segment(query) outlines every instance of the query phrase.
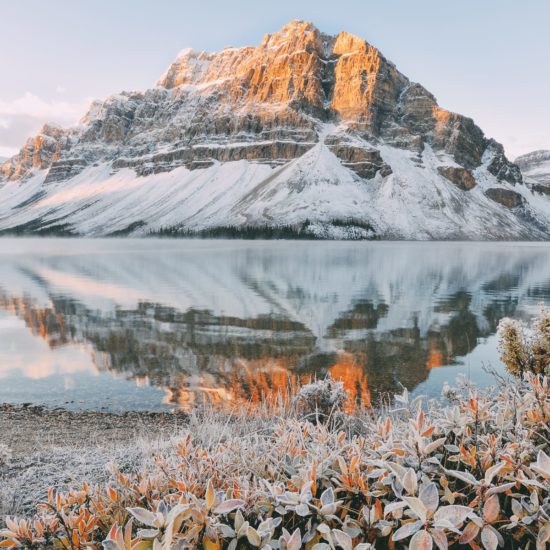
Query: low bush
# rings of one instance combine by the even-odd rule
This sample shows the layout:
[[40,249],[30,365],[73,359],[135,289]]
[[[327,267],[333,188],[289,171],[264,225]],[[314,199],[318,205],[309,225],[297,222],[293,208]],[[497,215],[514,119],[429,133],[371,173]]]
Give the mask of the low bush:
[[545,308],[530,326],[520,321],[505,318],[499,324],[501,359],[511,373],[520,376],[527,372],[549,376],[550,372],[550,310]]
[[458,548],[528,548],[543,550],[550,539],[550,390],[548,377],[526,373],[519,382],[502,386],[498,392],[478,392],[466,382],[447,393],[447,403],[410,400],[406,391],[391,408],[376,411],[360,410],[353,416],[335,415],[325,422],[311,422],[293,408],[261,407],[256,413],[243,410],[230,415],[211,412],[196,413],[179,438],[159,451],[150,468],[125,474],[113,466],[108,484],[83,486],[64,493],[51,488],[47,500],[38,506],[35,517],[26,519],[7,518],[0,534],[0,547],[125,550],[216,549],[361,550],[391,548],[416,550]]
[[336,413],[340,413],[349,395],[344,389],[343,382],[328,378],[303,385],[297,392],[296,396],[292,400],[299,415],[304,419],[325,422],[330,419]]

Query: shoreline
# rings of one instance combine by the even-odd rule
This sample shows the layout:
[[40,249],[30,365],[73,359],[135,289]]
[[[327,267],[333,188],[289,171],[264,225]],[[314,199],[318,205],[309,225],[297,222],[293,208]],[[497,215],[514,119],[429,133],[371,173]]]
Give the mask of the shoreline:
[[106,465],[114,461],[125,465],[129,470],[138,462],[142,453],[135,441],[145,441],[143,453],[151,444],[172,438],[188,423],[188,414],[183,412],[128,412],[118,413],[98,411],[72,411],[61,408],[50,409],[44,406],[0,404],[0,513],[0,517],[32,510],[35,504],[46,497],[48,488],[52,486],[68,489],[81,483],[85,479],[95,483],[106,481],[109,475]]
[[153,428],[161,434],[168,430],[173,431],[188,418],[188,413],[181,411],[129,411],[119,412],[88,410],[72,410],[61,407],[52,408],[42,405],[0,403],[0,431],[3,443],[11,449],[14,459],[41,450],[48,446],[57,446],[78,445],[84,442],[88,445],[120,443],[125,442]]

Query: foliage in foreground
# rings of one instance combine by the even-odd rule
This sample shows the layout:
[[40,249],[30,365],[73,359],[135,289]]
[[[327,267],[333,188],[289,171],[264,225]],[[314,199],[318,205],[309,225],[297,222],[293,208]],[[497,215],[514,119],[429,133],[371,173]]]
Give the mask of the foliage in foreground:
[[[502,387],[499,392],[479,393],[467,384],[447,393],[448,405],[410,400],[406,392],[397,398],[394,410],[363,411],[349,417],[335,410],[328,416],[303,416],[298,407],[235,413],[232,417],[208,413],[191,419],[187,431],[173,446],[159,453],[149,471],[125,473],[113,466],[111,482],[103,486],[83,485],[81,489],[62,493],[52,489],[33,519],[8,518],[0,538],[2,547],[127,550],[203,548],[209,550],[255,548],[289,550],[304,548],[316,550],[387,548],[419,550],[459,548],[494,550],[498,547],[545,549],[550,539],[550,390],[548,377],[526,374],[523,381]],[[338,388],[327,382],[325,387],[336,409],[340,401]],[[327,399],[310,387],[305,393],[326,404]]]
[[542,374],[550,377],[550,309],[545,308],[530,326],[526,326],[523,322],[507,318],[503,319],[499,324],[501,359],[511,373],[515,375],[521,376],[525,373]]

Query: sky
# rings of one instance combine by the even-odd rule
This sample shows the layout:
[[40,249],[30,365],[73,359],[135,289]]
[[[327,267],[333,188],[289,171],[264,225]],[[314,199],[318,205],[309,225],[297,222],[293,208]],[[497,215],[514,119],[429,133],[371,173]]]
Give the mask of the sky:
[[83,116],[90,102],[123,90],[143,90],[153,86],[181,49],[189,47],[199,50],[215,51],[227,46],[257,45],[266,33],[274,32],[292,19],[312,21],[321,31],[334,34],[344,30],[360,36],[376,47],[413,81],[419,82],[435,95],[441,106],[473,118],[489,137],[503,143],[509,158],[538,149],[550,149],[550,1],[546,0],[347,0],[279,0],[275,1],[223,0],[178,1],[174,0],[0,0],[0,157],[10,156],[46,121],[71,126]]

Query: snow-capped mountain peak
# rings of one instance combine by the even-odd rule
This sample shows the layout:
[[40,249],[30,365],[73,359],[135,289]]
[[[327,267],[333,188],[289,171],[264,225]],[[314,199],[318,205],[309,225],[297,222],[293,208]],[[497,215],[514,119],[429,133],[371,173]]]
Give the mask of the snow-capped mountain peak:
[[18,154],[3,164],[0,171],[0,230],[65,232],[90,235],[144,234],[170,228],[176,231],[198,231],[222,226],[251,227],[291,226],[317,236],[355,238],[546,238],[550,230],[550,201],[523,183],[519,168],[506,158],[502,146],[486,137],[470,118],[444,110],[424,87],[409,80],[369,42],[343,31],[334,37],[321,33],[312,23],[294,20],[280,30],[265,37],[257,47],[226,48],[216,54],[183,49],[155,86],[143,92],[122,92],[92,105],[78,127],[65,130],[47,124],[37,137],[30,138]]

